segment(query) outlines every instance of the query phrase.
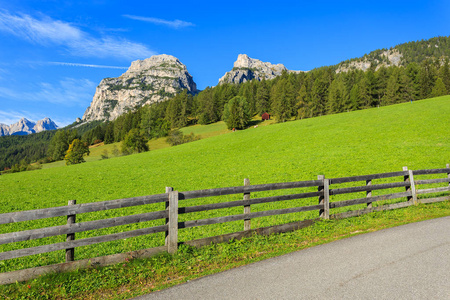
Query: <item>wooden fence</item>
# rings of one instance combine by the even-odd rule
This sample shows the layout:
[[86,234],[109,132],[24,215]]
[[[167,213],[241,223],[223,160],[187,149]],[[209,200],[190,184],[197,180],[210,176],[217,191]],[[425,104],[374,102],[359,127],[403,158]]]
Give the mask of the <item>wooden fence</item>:
[[[450,167],[448,163],[446,168],[412,171],[404,167],[403,171],[359,176],[326,179],[324,175],[319,175],[317,180],[253,185],[245,178],[243,186],[179,192],[170,187],[166,188],[166,193],[147,196],[91,203],[77,204],[73,199],[65,206],[0,214],[0,224],[4,224],[63,216],[67,216],[67,224],[64,225],[0,234],[0,245],[60,235],[66,235],[66,241],[58,243],[8,251],[0,253],[0,260],[5,260],[54,251],[65,251],[66,263],[9,272],[0,274],[0,284],[4,284],[34,278],[41,274],[53,271],[58,272],[86,267],[93,264],[102,265],[112,264],[122,261],[127,257],[147,257],[163,251],[175,253],[179,245],[178,234],[179,229],[243,220],[243,231],[185,242],[187,244],[198,246],[240,238],[254,234],[268,234],[295,230],[313,224],[317,219],[343,218],[355,216],[375,211],[387,210],[405,207],[419,203],[429,203],[450,200]],[[165,231],[165,246],[76,261],[74,248],[88,245],[151,234]],[[157,203],[166,203],[165,210],[78,223],[76,221],[77,214],[94,212]],[[318,211],[317,218],[262,228],[251,229],[251,220],[255,218],[302,212]],[[165,225],[156,226],[76,240],[75,233],[155,220],[164,219]],[[251,205],[317,197],[318,204],[279,209],[251,212]],[[229,208],[242,206],[244,213],[204,219],[196,219],[179,222],[178,217],[183,214]],[[179,201],[232,194],[243,194],[243,200],[224,202],[182,207],[178,206]],[[252,198],[250,193],[297,188],[313,188],[317,191],[259,198]],[[330,202],[331,196],[356,193],[365,191],[367,197]],[[355,205],[366,204],[366,208],[330,214],[331,209]],[[371,191],[405,187],[404,192],[399,192],[374,196]],[[405,200],[392,204],[373,206],[374,202],[401,198]],[[445,174],[443,178],[417,180],[418,175]],[[395,182],[372,184],[373,179],[399,178]],[[419,185],[442,184],[446,185],[425,189],[418,189]],[[338,187],[352,182],[363,182],[365,184],[351,187]],[[425,198],[420,195],[441,193],[439,197]]]

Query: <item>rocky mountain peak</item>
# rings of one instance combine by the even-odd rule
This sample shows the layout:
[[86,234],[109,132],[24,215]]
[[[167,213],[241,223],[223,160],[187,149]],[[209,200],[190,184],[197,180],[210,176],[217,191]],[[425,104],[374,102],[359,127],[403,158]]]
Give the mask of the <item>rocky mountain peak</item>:
[[185,65],[180,62],[176,57],[169,55],[163,54],[161,55],[156,55],[146,59],[142,60],[137,60],[132,62],[130,67],[123,76],[126,74],[130,74],[144,72],[149,70],[156,69],[163,70],[169,68],[177,68],[186,69]]
[[37,121],[33,128],[35,132],[39,132],[49,130],[54,130],[58,128],[58,126],[49,118],[44,118],[44,119]]
[[263,79],[269,80],[281,75],[283,71],[292,72],[299,72],[297,71],[290,71],[282,64],[272,64],[269,62],[263,62],[260,60],[251,58],[246,54],[239,54],[237,59],[234,63],[234,66],[232,70],[226,73],[223,77],[219,79],[219,84],[226,83],[240,83],[248,81],[254,79],[261,81]]
[[264,70],[265,69],[269,68],[273,68],[280,71],[287,70],[285,66],[282,64],[277,64],[275,65],[268,62],[263,62],[257,59],[250,58],[247,54],[239,54],[237,59],[234,63],[234,68],[244,68],[253,69],[255,68]]
[[9,126],[5,124],[0,124],[0,136],[13,135],[25,135],[39,132],[49,130],[55,130],[59,127],[49,118],[45,118],[42,120],[40,120],[35,123],[25,118],[21,118],[18,122],[13,124]]
[[82,120],[86,122],[97,120],[114,120],[119,116],[132,108],[166,100],[185,89],[191,93],[196,93],[197,89],[192,77],[187,70],[186,66],[179,61],[176,57],[169,55],[164,54],[153,56],[144,60],[133,61],[127,71],[117,78],[107,78],[103,79],[97,88],[91,104],[87,109],[83,116]]

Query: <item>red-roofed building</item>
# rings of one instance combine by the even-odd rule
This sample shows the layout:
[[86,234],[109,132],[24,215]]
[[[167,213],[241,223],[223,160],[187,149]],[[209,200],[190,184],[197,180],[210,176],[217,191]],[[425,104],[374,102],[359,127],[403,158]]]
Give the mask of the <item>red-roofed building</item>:
[[262,116],[261,115],[263,122],[265,120],[269,120],[270,119],[270,115],[267,113],[263,113]]

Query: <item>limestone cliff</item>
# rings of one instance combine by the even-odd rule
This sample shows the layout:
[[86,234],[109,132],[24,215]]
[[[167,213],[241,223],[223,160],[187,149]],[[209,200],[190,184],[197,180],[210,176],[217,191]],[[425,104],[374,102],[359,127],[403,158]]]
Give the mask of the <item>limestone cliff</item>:
[[226,83],[241,83],[255,79],[260,81],[263,79],[269,80],[281,75],[283,71],[290,72],[301,72],[299,71],[290,71],[282,64],[272,64],[268,62],[263,62],[257,59],[250,58],[247,54],[239,54],[237,59],[232,70],[226,73],[223,77],[219,79],[219,84]]
[[358,70],[367,71],[373,64],[376,71],[381,67],[398,66],[402,64],[402,60],[403,56],[399,51],[400,50],[393,48],[395,49],[386,50],[382,51],[380,50],[372,52],[369,56],[367,54],[363,57],[345,61],[340,63],[336,69],[336,73],[347,72],[353,70]]
[[158,102],[165,101],[185,88],[191,93],[197,92],[196,85],[191,76],[188,72],[186,66],[180,62],[177,58],[169,55],[156,55],[144,60],[138,60],[133,62],[128,70],[118,78],[106,78],[102,80],[97,88],[90,106],[86,110],[83,116],[82,120],[86,122],[97,120],[113,120],[122,114],[135,107]]

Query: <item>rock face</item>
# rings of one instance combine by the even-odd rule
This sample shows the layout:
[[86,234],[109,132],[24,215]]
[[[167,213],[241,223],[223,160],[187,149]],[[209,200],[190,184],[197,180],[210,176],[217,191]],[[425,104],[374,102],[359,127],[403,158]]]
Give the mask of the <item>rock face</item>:
[[164,101],[184,89],[191,93],[196,93],[197,89],[192,77],[188,72],[186,66],[180,62],[177,58],[169,55],[156,55],[144,60],[138,60],[133,62],[128,70],[118,78],[106,78],[101,81],[97,89],[90,106],[86,110],[82,119],[85,123],[96,120],[113,120],[134,107]]
[[55,130],[59,127],[49,118],[45,118],[42,120],[40,120],[35,123],[26,119],[27,118],[23,118],[18,122],[9,126],[4,124],[0,124],[0,136],[13,135],[25,135],[39,132],[49,130]]
[[300,71],[290,71],[282,64],[277,64],[275,65],[268,62],[263,62],[257,59],[250,58],[247,54],[239,54],[237,59],[232,70],[226,73],[223,77],[219,79],[219,84],[226,83],[234,83],[236,84],[241,83],[255,79],[260,81],[263,79],[269,80],[281,75],[283,71],[292,72],[302,72]]
[[44,119],[37,121],[33,129],[35,132],[39,132],[49,130],[54,130],[58,128],[58,126],[49,118],[44,118]]
[[1,123],[0,124],[0,136],[10,135],[9,134],[9,126],[5,124]]
[[401,65],[403,55],[396,49],[392,49],[381,52],[379,58],[373,59],[373,61],[369,61],[367,56],[365,57],[344,62],[339,64],[338,68],[336,69],[336,73],[347,72],[351,70],[359,70],[366,71],[375,63],[375,70],[377,70],[381,67],[397,66]]

